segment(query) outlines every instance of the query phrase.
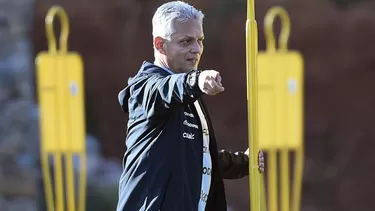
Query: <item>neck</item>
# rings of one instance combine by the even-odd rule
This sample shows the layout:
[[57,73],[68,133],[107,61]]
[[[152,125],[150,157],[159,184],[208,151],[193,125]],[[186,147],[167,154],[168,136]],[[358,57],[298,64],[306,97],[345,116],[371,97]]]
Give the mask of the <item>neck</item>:
[[154,61],[154,65],[158,65],[157,66],[166,68],[171,71],[173,72],[175,71],[171,70],[171,69],[166,63],[161,60],[156,58]]

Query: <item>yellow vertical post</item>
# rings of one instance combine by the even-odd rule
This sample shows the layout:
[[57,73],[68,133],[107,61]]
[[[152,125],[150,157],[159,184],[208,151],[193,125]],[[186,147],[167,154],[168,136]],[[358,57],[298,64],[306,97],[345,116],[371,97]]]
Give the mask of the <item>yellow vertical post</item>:
[[[260,148],[266,151],[269,159],[267,164],[268,196],[268,206],[270,211],[276,211],[280,209],[282,211],[298,211],[300,202],[303,161],[303,112],[302,108],[303,100],[303,59],[299,52],[293,51],[288,51],[287,43],[289,38],[290,30],[290,21],[286,10],[280,7],[272,7],[266,15],[265,20],[266,52],[259,52],[258,58],[260,107],[259,112],[259,130]],[[273,23],[276,16],[280,16],[282,24],[281,34],[279,38],[279,48],[276,48],[276,43],[273,31]],[[290,176],[289,155],[290,151],[294,151],[296,155],[294,167],[293,190],[291,198],[290,189]],[[278,188],[277,152],[280,152],[280,191]],[[280,200],[280,207],[278,201],[278,200]]]
[[258,96],[257,73],[257,60],[258,48],[257,25],[255,18],[255,9],[254,0],[247,0],[247,10],[246,33],[246,56],[247,100],[248,110],[247,108],[248,116],[249,146],[249,169],[250,201],[250,205],[251,211],[260,211],[261,209],[260,189],[261,175],[258,169],[259,168],[258,163],[259,141],[258,136]]
[[[84,211],[85,203],[86,176],[84,106],[83,75],[83,65],[81,57],[76,53],[68,52],[67,44],[69,32],[69,24],[68,17],[64,9],[58,6],[54,6],[49,10],[45,20],[46,28],[46,33],[48,40],[48,52],[40,52],[35,60],[36,64],[38,100],[40,108],[41,152],[41,159],[45,189],[47,210],[52,211],[64,211],[65,207],[70,211]],[[80,162],[79,174],[80,178],[80,186],[79,190],[78,207],[76,203],[75,178],[73,162],[73,156],[78,155]],[[59,17],[61,24],[61,35],[59,41],[59,50],[57,47],[53,26],[55,16]],[[52,183],[49,171],[49,156],[54,157],[54,188],[52,188]],[[55,188],[55,194],[52,193]]]

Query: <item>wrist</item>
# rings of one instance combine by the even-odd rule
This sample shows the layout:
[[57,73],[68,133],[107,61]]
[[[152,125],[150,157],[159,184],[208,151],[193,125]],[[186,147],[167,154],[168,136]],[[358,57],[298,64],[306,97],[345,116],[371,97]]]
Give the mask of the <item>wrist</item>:
[[199,78],[201,71],[199,70],[193,70],[189,73],[187,82],[189,86],[191,89],[195,89],[198,88],[199,90]]
[[190,92],[195,93],[194,95],[198,94],[199,96],[203,94],[203,91],[200,89],[199,84],[199,78],[202,71],[200,70],[193,70],[188,73],[186,82],[188,89],[189,87]]

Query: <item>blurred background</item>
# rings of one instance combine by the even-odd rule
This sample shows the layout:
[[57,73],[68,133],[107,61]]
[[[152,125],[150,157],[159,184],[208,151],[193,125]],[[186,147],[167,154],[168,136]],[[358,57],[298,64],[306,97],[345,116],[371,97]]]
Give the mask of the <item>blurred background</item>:
[[[117,199],[117,185],[121,170],[121,161],[125,148],[124,142],[126,133],[127,115],[123,114],[117,100],[117,94],[126,85],[128,77],[134,75],[144,60],[153,61],[151,19],[156,8],[165,1],[155,0],[0,0],[0,211],[46,211],[39,154],[40,143],[39,116],[35,75],[35,57],[39,52],[47,50],[44,20],[49,9],[54,5],[60,5],[66,10],[70,21],[69,50],[80,53],[84,61],[86,137],[88,162],[87,211],[115,210]],[[374,91],[375,87],[375,2],[368,0],[264,0],[255,2],[259,34],[259,50],[265,50],[263,22],[267,10],[274,6],[281,6],[288,11],[291,21],[291,33],[288,49],[297,50],[303,55],[305,80],[304,93],[304,135],[305,149],[301,211],[375,211],[375,186],[371,183],[375,177],[375,141],[375,109]],[[219,147],[234,151],[247,149],[247,118],[245,64],[245,36],[246,0],[186,0],[191,4],[200,9],[207,15],[204,24],[205,38],[205,49],[200,68],[205,69],[215,69],[221,72],[226,91],[218,96],[206,98],[214,125]],[[225,181],[229,210],[234,211],[249,211],[249,183],[247,177],[241,180]],[[277,19],[275,28],[278,35],[280,23]]]

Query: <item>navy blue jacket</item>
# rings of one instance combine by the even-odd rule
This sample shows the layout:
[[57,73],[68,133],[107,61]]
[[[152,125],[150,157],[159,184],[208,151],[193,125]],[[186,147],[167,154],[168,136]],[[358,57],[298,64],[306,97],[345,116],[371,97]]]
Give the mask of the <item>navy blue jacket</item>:
[[207,200],[206,211],[226,211],[227,209],[223,179],[232,179],[241,178],[248,175],[248,156],[240,152],[232,153],[224,150],[218,151],[212,125],[205,105],[201,97],[203,94],[197,85],[191,87],[187,81],[193,72],[176,74],[171,74],[149,62],[144,62],[136,76],[128,80],[128,86],[119,93],[119,100],[124,112],[129,114],[129,119],[127,127],[126,148],[123,163],[124,170],[120,178],[119,191],[118,211],[196,211],[200,199],[201,187],[203,147],[202,142],[202,132],[198,115],[193,103],[198,99],[207,120],[210,134],[210,146],[212,162],[212,177],[210,192]]

